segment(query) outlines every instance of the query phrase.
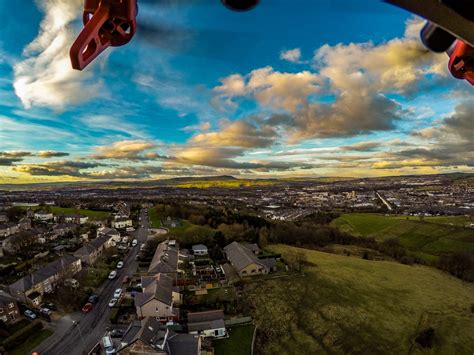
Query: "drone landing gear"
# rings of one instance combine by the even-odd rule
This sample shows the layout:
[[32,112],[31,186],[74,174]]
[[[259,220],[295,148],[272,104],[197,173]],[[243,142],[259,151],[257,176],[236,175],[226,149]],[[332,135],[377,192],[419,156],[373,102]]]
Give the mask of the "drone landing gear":
[[84,28],[72,46],[70,52],[70,57],[73,69],[82,70],[103,52],[108,46],[121,46],[127,44],[133,37],[136,31],[136,23],[137,7],[136,0],[85,0],[83,18]]

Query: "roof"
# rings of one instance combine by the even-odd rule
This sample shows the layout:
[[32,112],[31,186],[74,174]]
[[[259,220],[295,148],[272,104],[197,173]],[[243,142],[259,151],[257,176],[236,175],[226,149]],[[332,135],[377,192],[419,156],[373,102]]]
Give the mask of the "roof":
[[254,253],[256,252],[259,253],[260,251],[260,247],[255,243],[251,244],[246,244],[245,247],[246,247]]
[[109,239],[109,237],[104,235],[94,239],[90,242],[74,252],[74,255],[85,256],[89,255],[94,252],[106,243]]
[[212,310],[214,311],[196,312],[192,313],[188,313],[188,331],[201,331],[205,330],[225,328],[224,315],[223,310]]
[[104,235],[108,235],[112,236],[119,235],[121,234],[115,229],[113,228],[103,227],[99,229],[98,228],[98,233]]
[[266,259],[260,259],[260,262],[268,268],[268,269],[272,269],[277,267],[277,263],[275,258],[268,258]]
[[205,250],[207,251],[208,249],[206,245],[200,244],[196,244],[198,245],[193,245],[192,248],[193,251],[200,250]]
[[233,242],[225,247],[224,250],[226,254],[227,258],[231,263],[234,268],[239,272],[248,266],[252,264],[256,264],[264,266],[257,257],[253,254],[251,250],[241,244],[237,242]]
[[237,281],[241,278],[239,276],[233,267],[228,263],[221,265],[221,267],[228,281],[233,282]]
[[200,340],[199,336],[195,335],[187,334],[181,334],[175,333],[170,335],[167,342],[169,355],[198,355],[200,352]]
[[16,299],[11,295],[5,291],[1,290],[0,291],[0,305],[3,304],[8,304],[14,302],[16,302]]
[[38,215],[49,215],[53,213],[51,212],[47,212],[49,211],[40,210],[42,211],[37,211],[33,214]]
[[150,278],[146,276],[142,277],[142,282],[143,292],[135,294],[135,306],[141,306],[153,299],[156,299],[168,305],[172,305],[173,282],[173,278],[170,277],[164,274],[159,274]]
[[169,245],[166,240],[158,245],[148,270],[149,273],[173,273],[177,272],[178,266],[178,249]]
[[72,255],[65,255],[59,259],[50,263],[46,265],[40,269],[22,278],[14,283],[10,285],[10,289],[18,290],[22,291],[26,291],[30,289],[35,285],[63,271],[67,268],[72,264],[76,262],[80,259]]

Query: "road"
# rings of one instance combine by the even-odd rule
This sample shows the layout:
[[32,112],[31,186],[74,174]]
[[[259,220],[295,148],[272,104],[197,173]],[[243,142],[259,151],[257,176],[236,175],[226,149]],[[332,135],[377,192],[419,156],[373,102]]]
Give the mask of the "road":
[[[122,283],[124,276],[132,276],[136,271],[138,267],[138,263],[135,258],[139,251],[139,245],[130,250],[124,259],[124,268],[118,271],[118,276],[113,280],[107,280],[95,291],[99,296],[99,301],[94,307],[92,311],[86,314],[79,312],[62,317],[59,321],[52,323],[52,327],[54,327],[54,334],[47,339],[34,350],[41,355],[78,355],[87,354],[101,338],[110,324],[109,319],[111,310],[108,303],[113,296],[114,290],[123,286]],[[148,234],[149,223],[143,209],[140,213],[141,220],[137,229],[132,235],[137,240],[142,243],[146,241]],[[80,322],[75,327],[73,321]]]

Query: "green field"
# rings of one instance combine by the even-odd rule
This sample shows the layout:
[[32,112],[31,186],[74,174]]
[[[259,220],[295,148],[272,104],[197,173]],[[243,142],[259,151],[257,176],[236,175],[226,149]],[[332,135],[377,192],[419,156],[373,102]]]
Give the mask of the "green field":
[[239,326],[228,328],[227,329],[230,338],[218,340],[213,341],[214,350],[216,355],[247,355],[251,354],[251,346],[253,337],[254,329],[254,325],[246,325],[242,326]]
[[445,217],[426,217],[422,220],[418,217],[396,216],[390,216],[379,214],[351,213],[353,214],[344,214],[332,222],[331,225],[356,236],[372,237],[379,241],[383,241],[393,238],[399,239],[401,245],[413,254],[422,258],[428,261],[436,260],[438,255],[445,252],[462,251],[474,251],[474,229],[463,227],[472,223],[471,219],[463,216]]
[[111,213],[107,211],[99,211],[83,209],[67,208],[60,207],[56,207],[52,206],[50,209],[54,214],[58,214],[62,213],[67,214],[80,214],[80,215],[89,217],[91,219],[104,219],[109,217]]
[[[305,268],[304,274],[264,280],[247,285],[245,295],[252,308],[258,331],[257,341],[258,353],[269,354],[322,354],[326,353],[343,354],[472,354],[474,347],[474,315],[471,308],[474,304],[474,285],[465,283],[438,270],[424,266],[410,266],[388,261],[370,261],[359,258],[342,256],[278,245],[268,249],[284,255],[290,251],[302,250],[312,265]],[[418,333],[429,327],[435,328],[434,349],[421,349],[414,341]]]
[[203,181],[197,180],[178,182],[172,184],[173,187],[180,188],[230,188],[253,187],[271,186],[280,182],[273,180],[253,180],[243,179],[221,180],[204,180]]

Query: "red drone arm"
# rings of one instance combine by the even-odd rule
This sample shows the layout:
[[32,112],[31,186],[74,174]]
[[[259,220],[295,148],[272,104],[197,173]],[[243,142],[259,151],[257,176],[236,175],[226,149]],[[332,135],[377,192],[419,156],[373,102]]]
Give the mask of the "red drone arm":
[[450,56],[449,69],[454,77],[467,80],[471,85],[474,85],[474,47],[472,47],[460,40],[457,40],[455,43],[454,49]]
[[75,41],[70,50],[70,57],[73,68],[79,70],[83,69],[102,53],[108,46],[120,46],[128,43],[133,37],[136,31],[136,23],[137,7],[136,0],[85,0],[83,18],[84,28]]

